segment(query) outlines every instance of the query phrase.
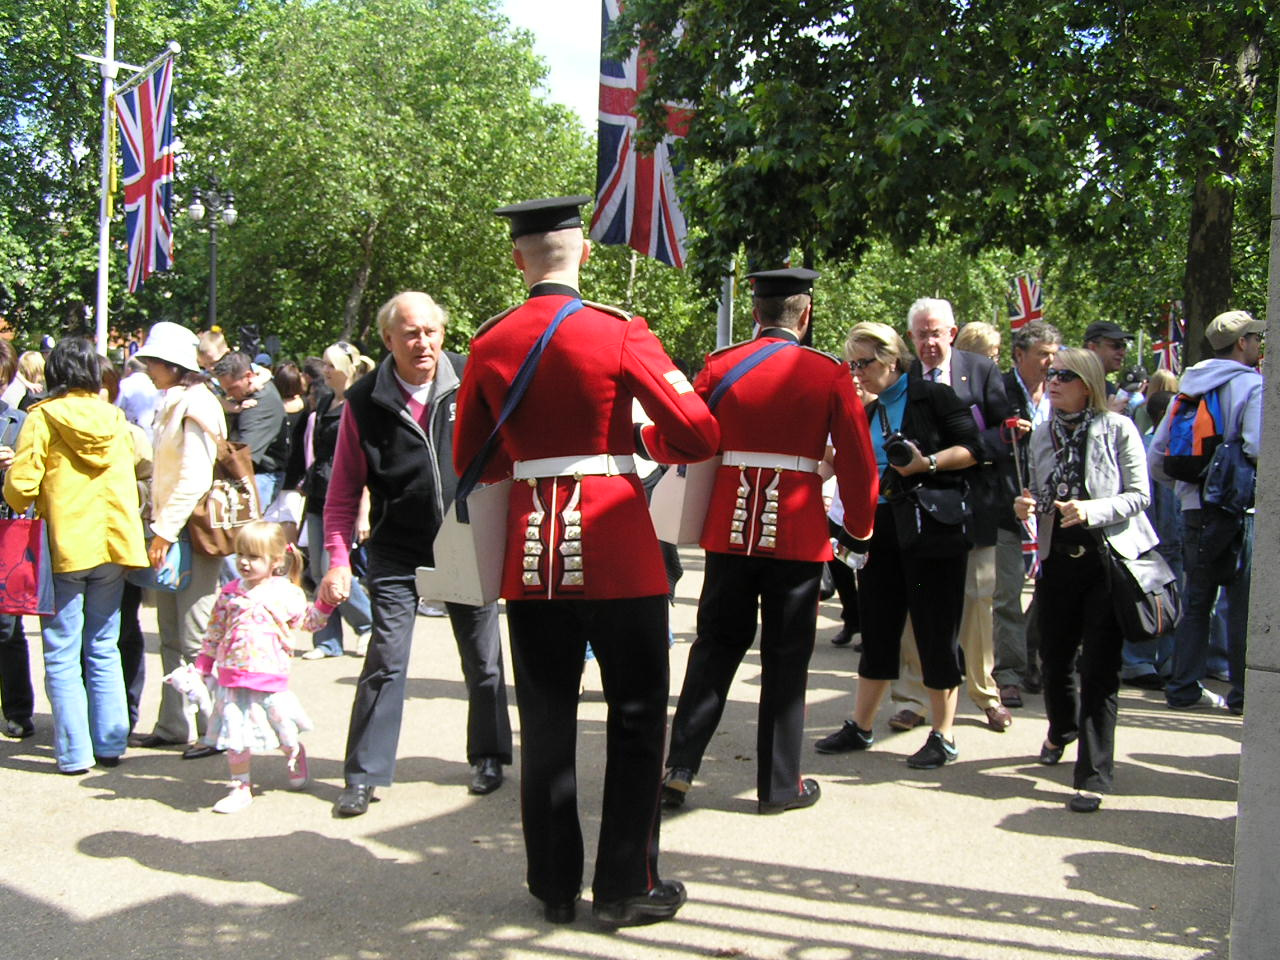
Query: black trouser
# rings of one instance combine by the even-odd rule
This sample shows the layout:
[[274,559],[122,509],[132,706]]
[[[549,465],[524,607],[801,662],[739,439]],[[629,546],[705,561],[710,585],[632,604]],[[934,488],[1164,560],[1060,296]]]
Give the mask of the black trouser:
[[5,720],[26,723],[32,720],[34,709],[34,691],[31,680],[28,645],[21,616],[5,614],[0,616],[0,702]]
[[583,841],[578,813],[576,769],[577,707],[586,645],[589,639],[599,665],[608,712],[605,734],[606,770],[593,890],[596,900],[609,901],[645,893],[658,879],[659,800],[669,681],[666,596],[608,600],[507,601],[516,695],[522,730],[521,773],[521,810],[527,858],[527,881],[531,894],[549,903],[570,903],[582,886]]
[[860,632],[860,619],[858,603],[857,581],[854,571],[846,564],[838,559],[834,559],[826,563],[841,606],[841,619],[850,634]]
[[[393,780],[417,604],[415,569],[403,563],[387,562],[372,552],[367,583],[373,611],[373,630],[353,702],[344,767],[345,783],[389,786]],[[510,764],[512,754],[511,737],[502,669],[496,606],[472,607],[449,603],[448,608],[467,684],[469,702],[467,751],[469,763],[481,756],[495,756]]]
[[132,734],[138,720],[139,707],[145,683],[145,641],[139,618],[139,610],[142,599],[142,588],[125,581],[122,594],[120,626],[118,645],[124,678],[129,720],[129,730]]
[[[1099,550],[1091,545],[1079,559],[1052,552],[1046,559],[1036,593],[1040,629],[1044,695],[1049,724],[1048,741],[1060,746],[1079,739],[1074,775],[1075,789],[1106,793],[1111,787],[1114,762],[1114,738],[1117,715],[1123,636],[1114,611],[1108,578]],[[1074,674],[1078,668],[1080,679],[1078,699]]]
[[889,681],[899,677],[901,639],[908,612],[911,617],[925,687],[936,690],[948,690],[961,684],[957,638],[963,611],[968,554],[942,558],[924,558],[901,552],[891,507],[886,503],[878,504],[867,564],[859,574],[859,604],[863,647],[858,670],[860,678]]
[[734,674],[754,639],[759,607],[762,675],[757,730],[757,796],[760,801],[778,802],[794,798],[800,790],[800,768],[808,665],[814,645],[822,563],[707,552],[697,623],[697,637],[690,651],[685,678],[672,727],[668,765],[697,771],[707,746],[720,721]]

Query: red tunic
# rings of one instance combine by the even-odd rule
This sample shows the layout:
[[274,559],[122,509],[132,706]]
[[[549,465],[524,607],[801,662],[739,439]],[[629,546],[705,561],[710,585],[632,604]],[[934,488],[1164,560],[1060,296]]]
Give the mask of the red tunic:
[[[489,483],[511,475],[513,461],[602,454],[627,455],[635,452],[631,399],[637,397],[654,423],[644,428],[643,442],[653,458],[665,463],[695,462],[713,456],[720,436],[715,419],[643,320],[590,305],[565,319],[545,353],[518,410],[502,427],[499,446],[481,478]],[[502,596],[507,599],[611,599],[665,594],[669,586],[639,477],[631,475],[516,481],[512,486]],[[534,296],[512,312],[481,329],[474,340],[459,395],[453,452],[456,469],[461,475],[491,431],[518,368],[531,347],[569,297],[562,295]]]
[[[809,348],[795,347],[781,350],[747,373],[723,395],[714,413],[721,427],[721,451],[785,454],[822,460],[829,436],[835,449],[835,472],[845,512],[844,527],[856,539],[870,538],[878,490],[878,475],[865,417],[847,366],[827,354]],[[812,472],[723,466],[718,470],[700,544],[704,549],[721,553],[823,562],[833,557],[820,477]],[[765,336],[710,353],[694,384],[699,396],[708,397],[726,373],[747,355],[781,338]]]

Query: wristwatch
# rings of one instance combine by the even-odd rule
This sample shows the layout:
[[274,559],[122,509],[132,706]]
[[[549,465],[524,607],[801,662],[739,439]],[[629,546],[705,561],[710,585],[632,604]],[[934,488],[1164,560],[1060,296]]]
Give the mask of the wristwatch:
[[932,475],[937,473],[937,456],[933,454],[928,456],[929,466],[929,473]]

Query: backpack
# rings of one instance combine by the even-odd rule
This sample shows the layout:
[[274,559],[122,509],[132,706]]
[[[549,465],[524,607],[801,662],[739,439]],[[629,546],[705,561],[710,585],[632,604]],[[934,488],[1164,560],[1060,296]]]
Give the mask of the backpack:
[[1206,472],[1216,450],[1223,440],[1223,421],[1219,395],[1216,389],[1198,396],[1179,393],[1173,401],[1166,415],[1170,423],[1168,444],[1163,463],[1164,472],[1173,479],[1198,484]]

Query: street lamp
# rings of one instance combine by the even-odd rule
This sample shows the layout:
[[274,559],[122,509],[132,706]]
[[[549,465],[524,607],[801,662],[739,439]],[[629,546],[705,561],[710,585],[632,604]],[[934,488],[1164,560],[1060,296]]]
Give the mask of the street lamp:
[[[236,222],[238,212],[234,205],[234,197],[231,191],[222,191],[218,177],[211,177],[207,189],[193,188],[193,197],[187,211],[192,221],[210,234],[209,311],[209,329],[217,325],[217,239],[220,222],[230,226]],[[206,212],[210,216],[205,220]]]

